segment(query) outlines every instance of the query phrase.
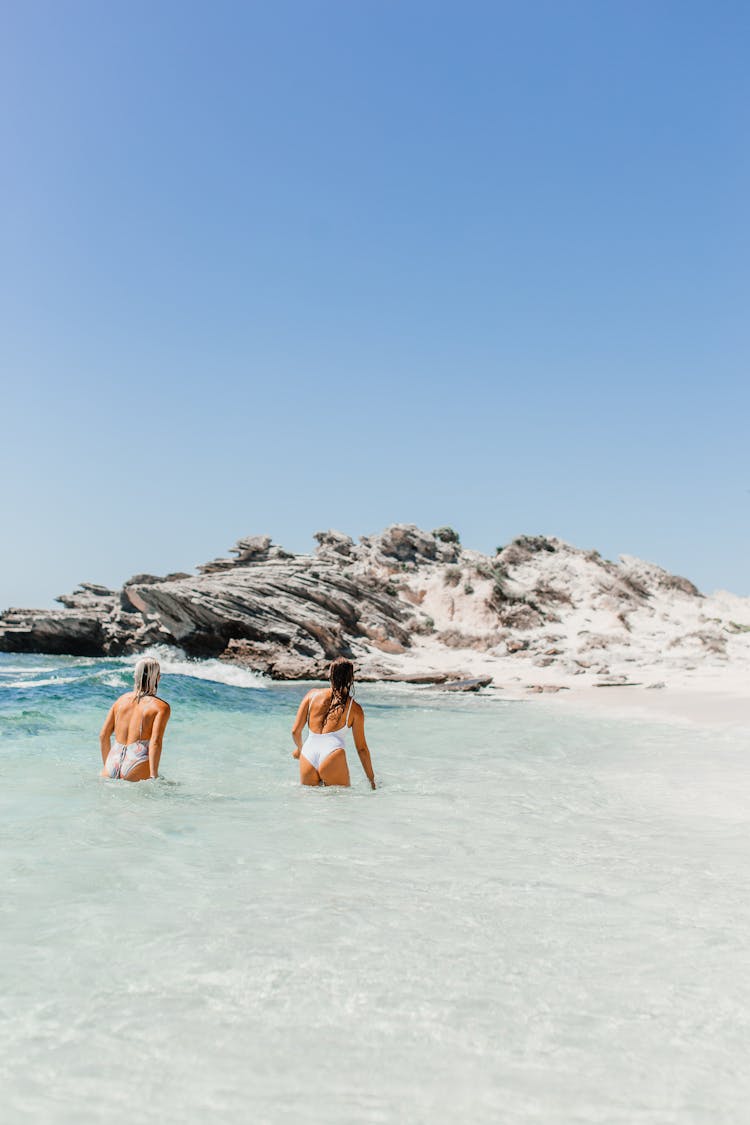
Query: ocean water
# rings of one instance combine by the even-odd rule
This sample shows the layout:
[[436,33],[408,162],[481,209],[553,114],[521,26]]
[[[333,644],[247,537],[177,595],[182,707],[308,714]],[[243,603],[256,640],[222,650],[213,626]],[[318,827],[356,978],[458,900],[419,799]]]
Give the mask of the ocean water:
[[360,687],[379,790],[371,793],[353,753],[351,791],[299,788],[289,729],[303,686],[273,684],[218,663],[167,662],[161,693],[173,706],[158,782],[133,785],[99,779],[98,728],[114,696],[129,686],[130,661],[0,656],[0,1120],[14,1122],[402,1123],[483,1122],[638,1123],[747,1122],[750,1094],[750,744],[742,734],[578,717],[546,703],[447,695],[435,689]]

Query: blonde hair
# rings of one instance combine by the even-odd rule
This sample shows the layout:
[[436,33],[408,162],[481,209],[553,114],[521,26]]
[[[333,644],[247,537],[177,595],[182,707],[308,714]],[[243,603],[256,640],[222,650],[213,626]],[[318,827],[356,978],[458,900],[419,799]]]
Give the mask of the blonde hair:
[[160,677],[160,665],[157,660],[150,658],[145,658],[138,661],[135,668],[134,679],[134,687],[136,702],[144,695],[155,696]]

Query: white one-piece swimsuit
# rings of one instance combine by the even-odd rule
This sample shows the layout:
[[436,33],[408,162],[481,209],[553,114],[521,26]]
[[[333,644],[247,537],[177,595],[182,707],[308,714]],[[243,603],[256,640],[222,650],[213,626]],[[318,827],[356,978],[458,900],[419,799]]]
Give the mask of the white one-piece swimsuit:
[[348,725],[353,700],[350,699],[344,723],[341,727],[334,731],[323,733],[312,732],[309,728],[309,707],[308,711],[308,735],[303,745],[301,752],[311,765],[318,771],[326,759],[337,749],[345,749],[345,736]]

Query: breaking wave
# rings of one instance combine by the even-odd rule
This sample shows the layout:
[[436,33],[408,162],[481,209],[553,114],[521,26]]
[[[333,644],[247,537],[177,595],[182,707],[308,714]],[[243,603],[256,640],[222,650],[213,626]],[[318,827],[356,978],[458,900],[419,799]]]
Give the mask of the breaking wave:
[[58,657],[60,663],[34,666],[34,657],[30,657],[29,664],[6,664],[0,659],[0,689],[30,689],[96,680],[114,688],[125,690],[129,687],[133,667],[143,654],[159,659],[164,675],[184,677],[213,682],[246,689],[264,690],[271,682],[259,673],[214,658],[192,659],[179,649],[162,647],[150,650],[146,653],[114,658]]
[[213,658],[199,659],[191,659],[179,650],[162,647],[157,647],[145,653],[128,658],[128,665],[133,667],[142,654],[159,660],[163,674],[181,676],[220,683],[230,686],[260,690],[267,689],[270,681],[260,673]]

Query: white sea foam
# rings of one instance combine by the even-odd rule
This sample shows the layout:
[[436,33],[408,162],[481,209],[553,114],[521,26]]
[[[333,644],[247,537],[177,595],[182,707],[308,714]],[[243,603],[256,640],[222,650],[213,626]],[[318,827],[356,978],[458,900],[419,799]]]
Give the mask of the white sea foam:
[[182,676],[225,684],[229,686],[262,690],[268,687],[270,681],[259,673],[216,659],[190,659],[182,651],[164,647],[156,647],[145,653],[127,658],[129,666],[134,666],[143,654],[160,660],[162,674]]
[[7,683],[0,683],[0,688],[11,689],[33,689],[45,686],[54,685],[62,685],[75,682],[80,677],[48,677],[50,678],[31,680],[18,680]]
[[101,682],[108,686],[119,689],[122,689],[122,677],[111,673],[105,673],[100,675]]
[[161,665],[163,674],[186,676],[215,682],[237,687],[256,689],[266,689],[269,682],[259,673],[214,659],[197,661],[183,660],[164,660]]
[[[62,684],[87,679],[98,679],[112,687],[122,687],[122,677],[130,675],[141,654],[111,659],[81,658],[69,659],[64,666],[48,666],[37,668],[32,666],[12,665],[0,666],[0,687],[11,688],[32,688],[46,686],[56,683]],[[190,659],[182,650],[162,647],[150,650],[146,655],[159,659],[163,674],[186,677],[224,684],[229,686],[261,690],[267,688],[269,681],[259,673],[215,659]],[[63,676],[49,675],[61,671],[78,674]],[[22,679],[13,679],[20,674]]]

